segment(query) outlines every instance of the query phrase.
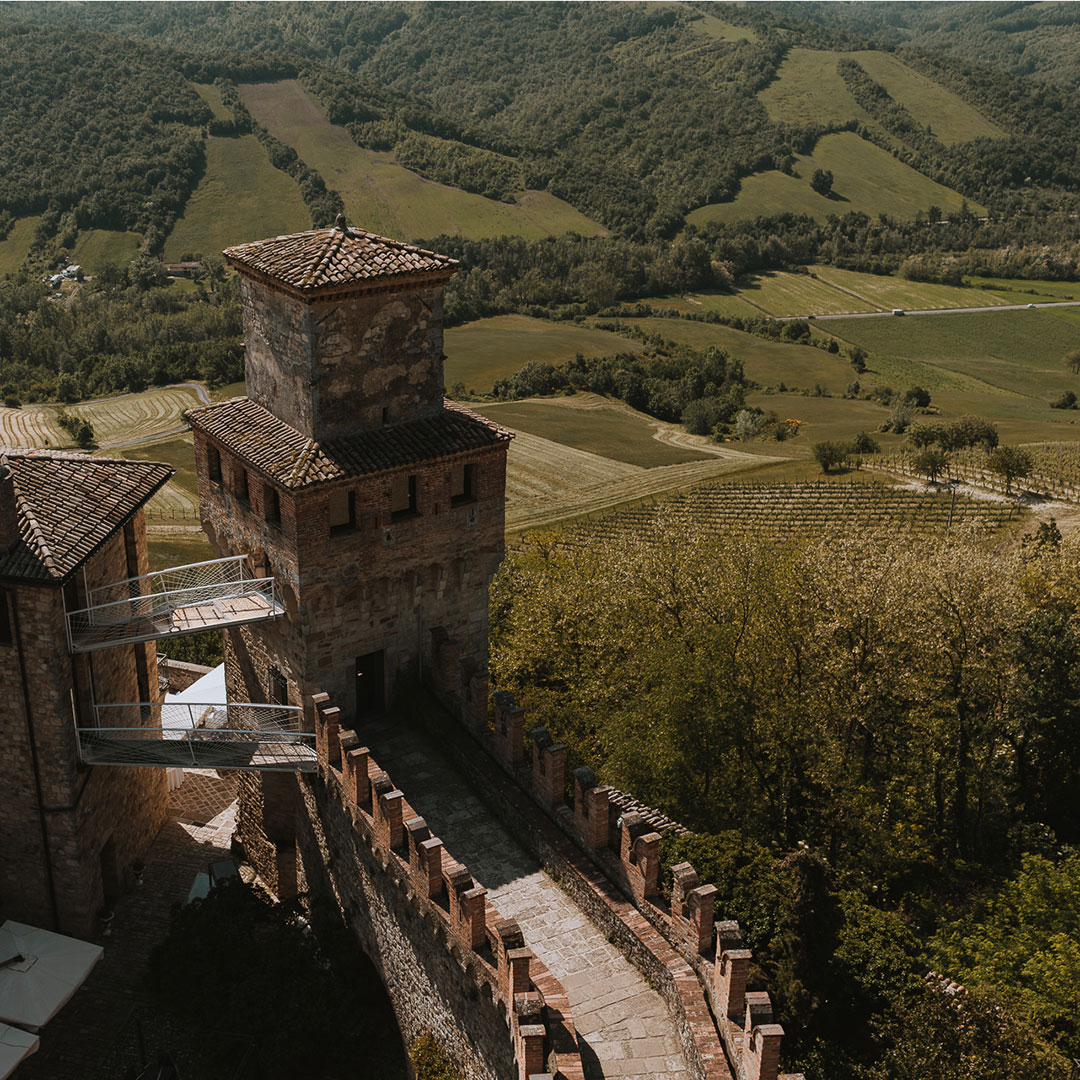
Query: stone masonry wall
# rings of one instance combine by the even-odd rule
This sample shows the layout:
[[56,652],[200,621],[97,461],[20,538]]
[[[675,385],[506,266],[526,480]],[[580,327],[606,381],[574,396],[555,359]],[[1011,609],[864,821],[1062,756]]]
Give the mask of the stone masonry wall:
[[432,1031],[459,1070],[470,1080],[523,1080],[544,1073],[567,1080],[585,1080],[572,1015],[562,985],[523,944],[519,927],[486,904],[486,892],[440,843],[352,732],[341,731],[338,714],[324,694],[310,702],[317,732],[320,767],[317,775],[261,777],[263,817],[240,818],[241,837],[249,856],[270,883],[287,859],[284,849],[293,845],[300,858],[297,877],[312,900],[329,901],[375,963],[390,993],[404,1041],[409,1045],[422,1031]]
[[[22,642],[41,791],[38,798],[17,646],[0,647],[0,729],[3,733],[4,800],[0,800],[0,914],[46,927],[54,926],[40,822],[43,811],[60,929],[80,937],[91,934],[105,902],[101,852],[110,844],[116,889],[131,885],[131,863],[143,857],[164,820],[168,802],[163,770],[112,767],[88,768],[79,764],[74,727],[73,699],[82,724],[93,724],[93,694],[100,703],[138,701],[140,691],[136,652],[143,649],[151,691],[157,693],[154,646],[122,646],[74,658],[67,651],[62,589],[48,587],[23,587],[12,590]],[[90,561],[69,594],[69,605],[85,603],[85,590],[127,577],[128,566],[123,534],[116,534]],[[141,573],[146,571],[145,529],[141,512],[133,523]]]
[[[455,640],[458,659],[454,680],[461,706],[486,711],[487,641],[487,586],[503,554],[505,445],[435,461],[419,462],[399,471],[416,478],[417,513],[397,520],[391,511],[392,472],[298,491],[278,489],[281,525],[266,522],[264,489],[271,482],[249,467],[247,502],[236,497],[233,476],[243,465],[221,447],[222,483],[209,481],[206,437],[196,432],[196,460],[199,473],[200,511],[206,532],[220,555],[249,554],[254,571],[275,577],[288,615],[284,620],[245,627],[228,635],[237,663],[227,665],[227,680],[242,673],[242,682],[227,682],[234,700],[264,701],[266,671],[273,664],[288,678],[290,702],[296,705],[317,688],[326,688],[351,720],[355,710],[355,660],[368,653],[384,650],[387,692],[400,672],[431,668],[436,634]],[[356,526],[331,533],[329,521],[329,491],[342,488],[352,492]],[[474,500],[454,506],[450,494],[450,466],[461,463],[475,466]]]
[[241,274],[245,337],[245,372],[248,396],[312,439],[320,441],[436,414],[442,408],[443,380],[442,284],[389,290],[307,303],[287,293]]

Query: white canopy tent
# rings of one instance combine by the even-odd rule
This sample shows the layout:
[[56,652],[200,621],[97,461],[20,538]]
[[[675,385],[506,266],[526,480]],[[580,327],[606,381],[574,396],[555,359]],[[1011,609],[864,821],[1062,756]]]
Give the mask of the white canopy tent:
[[21,1029],[0,1023],[0,1080],[4,1080],[12,1074],[20,1063],[38,1049],[39,1041],[38,1037]]
[[[227,700],[224,663],[222,663],[194,682],[184,690],[177,693],[166,693],[166,705],[211,705],[226,706]],[[165,709],[163,713],[162,726],[167,729],[176,729],[179,733],[176,737],[183,737],[183,733],[190,731],[203,722],[203,715],[176,709]],[[180,768],[167,768],[167,789],[172,792],[184,782],[184,770]]]
[[100,946],[9,920],[0,929],[0,1024],[15,1025],[36,1033],[64,1006],[87,977],[105,951]]

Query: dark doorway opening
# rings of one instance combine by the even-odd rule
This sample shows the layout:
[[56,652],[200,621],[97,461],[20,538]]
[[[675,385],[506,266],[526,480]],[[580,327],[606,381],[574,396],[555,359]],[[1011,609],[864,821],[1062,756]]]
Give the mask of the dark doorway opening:
[[356,658],[356,705],[358,718],[374,713],[382,712],[385,708],[385,690],[384,651],[379,651]]

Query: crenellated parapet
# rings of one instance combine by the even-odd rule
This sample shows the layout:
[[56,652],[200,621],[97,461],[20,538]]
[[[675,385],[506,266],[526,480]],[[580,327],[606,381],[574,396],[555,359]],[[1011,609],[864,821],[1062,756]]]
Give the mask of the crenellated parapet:
[[504,919],[487,901],[487,890],[476,882],[468,868],[453,857],[366,747],[361,745],[355,731],[341,729],[339,714],[326,694],[316,694],[308,701],[316,736],[320,774],[328,794],[341,802],[358,840],[370,851],[382,872],[406,898],[413,911],[434,929],[436,939],[468,977],[479,1000],[491,1002],[505,1022],[518,1080],[549,1076],[554,1080],[585,1080],[572,1015],[563,986],[526,945],[518,923]]
[[[619,928],[620,948],[653,981],[668,984],[664,994],[678,1020],[688,1058],[703,1080],[779,1080],[783,1027],[775,1021],[768,993],[746,990],[752,953],[745,947],[737,922],[716,920],[716,885],[701,882],[695,868],[687,861],[671,867],[670,901],[662,895],[660,878],[660,842],[664,831],[686,832],[682,826],[625,793],[598,783],[591,768],[575,769],[568,799],[566,779],[566,747],[556,744],[545,727],[530,732],[531,760],[526,743],[524,710],[506,693],[495,694],[494,731],[480,737],[494,760],[590,858],[633,904],[626,911],[583,872],[582,883],[592,887],[576,895],[597,900],[596,907],[583,904],[600,926]],[[564,882],[571,863],[555,860]],[[786,1080],[803,1080],[799,1074],[786,1074]]]

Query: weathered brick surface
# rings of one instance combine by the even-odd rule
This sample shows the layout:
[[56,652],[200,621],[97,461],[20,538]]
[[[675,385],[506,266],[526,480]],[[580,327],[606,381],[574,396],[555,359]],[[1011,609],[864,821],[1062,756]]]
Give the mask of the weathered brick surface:
[[[153,645],[121,646],[73,658],[68,652],[64,619],[64,590],[41,585],[8,587],[9,603],[18,633],[11,646],[0,646],[0,729],[4,736],[0,758],[5,796],[0,801],[0,916],[85,936],[92,933],[106,901],[102,851],[111,852],[112,891],[119,894],[132,884],[131,864],[144,858],[153,838],[165,820],[167,797],[165,772],[151,769],[79,766],[72,703],[80,724],[93,725],[93,702],[128,702],[157,697],[156,653]],[[130,542],[126,547],[123,533],[116,534],[90,559],[66,592],[69,610],[85,605],[86,590],[146,571],[145,527],[141,511],[132,522]],[[58,919],[54,919],[47,861],[50,869]]]

